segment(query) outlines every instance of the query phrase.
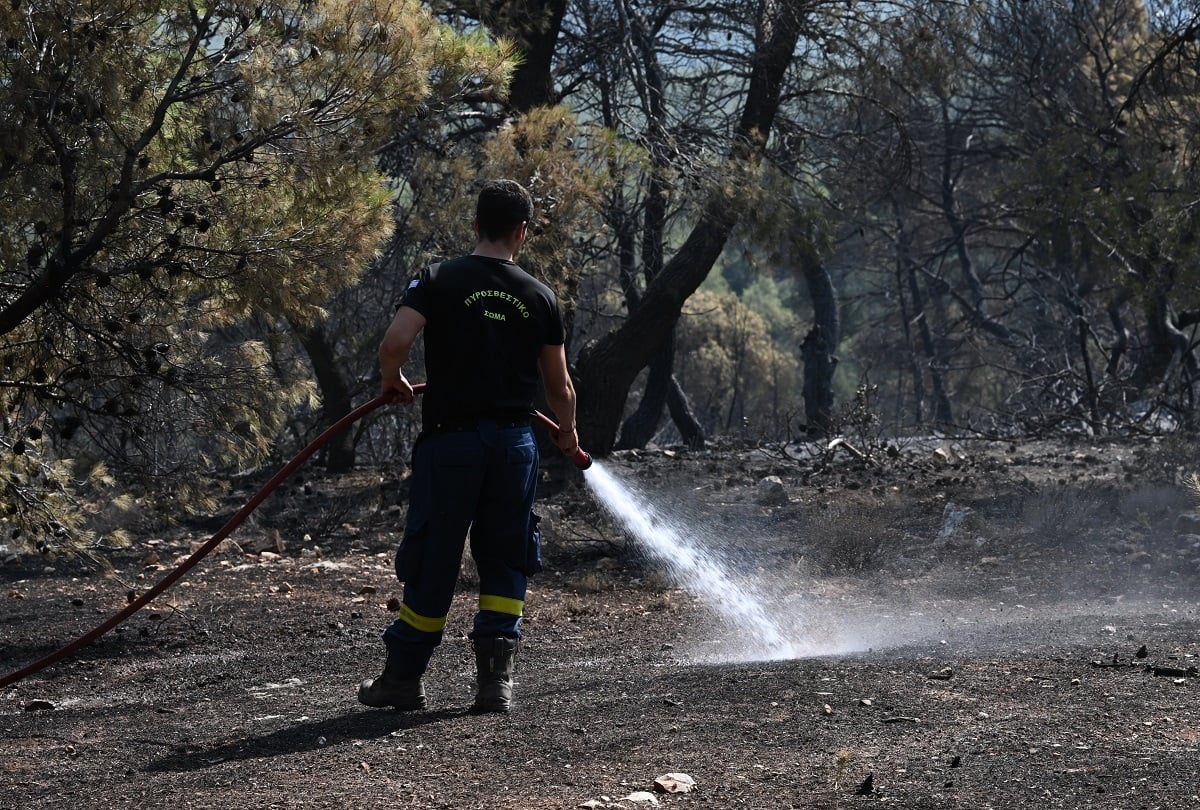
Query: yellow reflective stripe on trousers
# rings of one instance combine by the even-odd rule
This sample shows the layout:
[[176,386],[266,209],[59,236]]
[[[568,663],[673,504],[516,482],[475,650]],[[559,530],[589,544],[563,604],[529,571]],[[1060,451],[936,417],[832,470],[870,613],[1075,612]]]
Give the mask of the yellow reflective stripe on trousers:
[[420,631],[427,632],[439,632],[445,629],[448,617],[446,616],[436,618],[423,616],[414,612],[407,604],[402,604],[397,614],[398,619]]
[[479,609],[484,610],[502,613],[519,617],[523,615],[523,609],[524,601],[512,598],[493,595],[480,595],[479,600]]

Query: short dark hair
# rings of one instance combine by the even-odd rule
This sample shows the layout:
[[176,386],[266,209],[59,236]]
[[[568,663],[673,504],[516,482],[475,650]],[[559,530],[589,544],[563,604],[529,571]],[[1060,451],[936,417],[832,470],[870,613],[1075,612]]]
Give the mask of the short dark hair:
[[502,179],[487,181],[480,192],[477,203],[476,218],[480,234],[490,240],[497,241],[508,237],[521,223],[530,221],[533,216],[533,202],[530,193],[520,184],[512,180]]

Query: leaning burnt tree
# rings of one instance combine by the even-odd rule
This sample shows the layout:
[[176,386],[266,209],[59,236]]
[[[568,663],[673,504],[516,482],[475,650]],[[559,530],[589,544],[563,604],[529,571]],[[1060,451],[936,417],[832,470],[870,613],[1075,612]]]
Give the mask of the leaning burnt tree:
[[[575,374],[580,404],[578,418],[580,432],[593,453],[606,454],[613,450],[628,394],[635,379],[670,338],[687,298],[699,287],[715,263],[742,214],[737,197],[715,189],[699,206],[696,222],[682,245],[647,286],[637,308],[620,327],[585,347],[578,360]],[[761,4],[756,27],[756,48],[745,98],[728,159],[734,167],[752,165],[762,154],[779,105],[784,74],[789,66],[808,10],[808,5],[768,1]]]

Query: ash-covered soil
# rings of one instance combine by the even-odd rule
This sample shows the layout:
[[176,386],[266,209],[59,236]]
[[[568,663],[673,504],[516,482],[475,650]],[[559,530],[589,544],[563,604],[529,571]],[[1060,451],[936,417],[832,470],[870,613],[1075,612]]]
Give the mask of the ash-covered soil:
[[[924,441],[893,445],[654,451],[618,454],[602,467],[642,491],[676,538],[715,554],[733,582],[733,597],[626,535],[576,476],[551,465],[543,500],[547,570],[533,581],[518,668],[517,706],[510,716],[472,716],[473,661],[465,635],[475,597],[467,565],[446,638],[427,677],[430,710],[411,713],[369,710],[355,702],[355,685],[378,671],[389,601],[399,595],[390,560],[403,518],[405,481],[384,471],[290,480],[232,539],[154,603],[81,653],[0,692],[0,808],[200,807],[529,808],[854,808],[885,804],[902,808],[1181,808],[1200,801],[1200,517],[1188,486],[1195,446],[1177,440],[1094,443]],[[53,651],[102,621],[168,572],[253,493],[236,491],[208,525],[144,528],[136,548],[112,552],[115,574],[105,577],[80,563],[19,556],[0,565],[0,670],[7,672]],[[772,648],[748,616],[762,615],[787,639],[786,659]],[[654,783],[670,773],[691,777],[690,792],[666,792]],[[738,609],[754,597],[762,614]]]

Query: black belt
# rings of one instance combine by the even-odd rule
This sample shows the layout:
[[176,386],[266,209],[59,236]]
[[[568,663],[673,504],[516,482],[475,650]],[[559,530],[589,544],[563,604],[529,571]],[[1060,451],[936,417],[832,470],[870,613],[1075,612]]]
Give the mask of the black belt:
[[460,417],[440,420],[424,428],[424,433],[467,432],[477,431],[483,428],[506,429],[528,427],[532,424],[532,416],[528,414],[521,414],[515,415],[509,414],[496,416]]

